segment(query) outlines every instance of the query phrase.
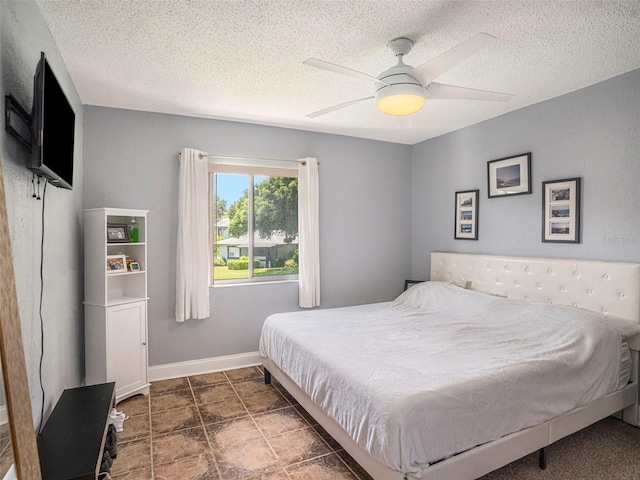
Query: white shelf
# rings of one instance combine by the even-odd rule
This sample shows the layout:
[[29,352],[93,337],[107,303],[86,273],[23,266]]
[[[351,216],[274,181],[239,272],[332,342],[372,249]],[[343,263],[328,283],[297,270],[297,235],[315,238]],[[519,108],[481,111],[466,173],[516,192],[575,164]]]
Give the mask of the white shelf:
[[148,300],[148,297],[121,296],[123,297],[111,298],[107,302],[106,306],[112,306],[119,305],[136,302]]
[[[139,393],[149,394],[147,342],[147,210],[105,208],[97,208],[84,210],[84,262],[85,353],[86,384],[116,381],[116,402]],[[109,224],[129,225],[133,217],[137,226],[139,242],[107,242],[107,228]],[[111,255],[123,255],[139,264],[140,271],[121,270],[111,271],[106,270],[107,258]]]
[[145,246],[147,242],[107,242],[107,246],[109,247],[122,246]]
[[132,271],[122,272],[116,271],[112,272],[108,272],[107,275],[108,278],[120,276],[133,275],[144,274],[147,272],[143,270],[139,270],[141,271]]
[[85,209],[86,212],[98,212],[103,213],[108,216],[119,216],[128,217],[132,216],[139,217],[137,216],[144,217],[148,212],[148,210],[127,209],[119,208],[105,208],[101,207],[99,208]]
[[149,299],[149,297],[125,296],[121,296],[119,297],[115,297],[111,298],[104,304],[96,304],[88,302],[83,302],[84,306],[85,305],[96,307],[104,308],[112,306],[120,305],[142,301],[145,301]]

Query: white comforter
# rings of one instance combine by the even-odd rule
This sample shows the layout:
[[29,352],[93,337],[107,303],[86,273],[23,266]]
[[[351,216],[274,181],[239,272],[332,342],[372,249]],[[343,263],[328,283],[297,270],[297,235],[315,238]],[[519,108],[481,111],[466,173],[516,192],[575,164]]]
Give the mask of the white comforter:
[[272,315],[265,322],[260,342],[260,355],[270,359],[310,396],[313,402],[342,426],[359,445],[382,463],[399,472],[415,475],[432,462],[552,418],[617,389],[622,343],[618,330],[603,317],[568,307],[529,303],[484,295],[441,282],[427,282],[410,288],[394,302],[309,312],[298,312]]

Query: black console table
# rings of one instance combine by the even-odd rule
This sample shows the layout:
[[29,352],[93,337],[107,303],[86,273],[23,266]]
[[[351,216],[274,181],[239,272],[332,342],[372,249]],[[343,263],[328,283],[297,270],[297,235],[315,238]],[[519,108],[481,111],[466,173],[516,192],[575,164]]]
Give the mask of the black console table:
[[37,439],[42,477],[43,480],[95,480],[99,472],[103,454],[110,410],[115,404],[115,382],[70,389],[64,391]]

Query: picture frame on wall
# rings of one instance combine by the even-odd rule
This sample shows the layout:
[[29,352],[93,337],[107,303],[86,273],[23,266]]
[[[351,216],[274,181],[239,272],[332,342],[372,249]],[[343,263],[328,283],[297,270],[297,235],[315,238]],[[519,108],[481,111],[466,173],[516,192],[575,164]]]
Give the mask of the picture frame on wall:
[[542,182],[543,195],[542,228],[542,241],[554,243],[580,243],[581,222],[580,213],[581,189],[581,177],[556,180]]
[[478,240],[478,212],[479,190],[455,191],[455,222],[454,239],[473,240]]
[[488,198],[493,198],[516,195],[529,194],[532,192],[531,178],[531,152],[495,160],[487,162],[488,188]]

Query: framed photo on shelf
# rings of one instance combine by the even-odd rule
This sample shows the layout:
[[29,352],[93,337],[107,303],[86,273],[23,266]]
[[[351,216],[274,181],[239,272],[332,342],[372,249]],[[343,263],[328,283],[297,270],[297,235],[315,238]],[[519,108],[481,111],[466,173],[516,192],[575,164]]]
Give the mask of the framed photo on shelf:
[[128,226],[125,224],[107,224],[107,243],[129,243],[130,241]]
[[532,190],[531,185],[531,152],[519,155],[491,161],[487,162],[488,176],[488,198],[526,194],[530,194]]
[[106,267],[107,273],[123,273],[127,272],[126,257],[125,255],[108,255],[106,258]]
[[141,271],[140,265],[138,262],[134,261],[129,263],[129,270],[133,272],[137,272]]
[[463,191],[455,192],[455,206],[454,239],[478,240],[478,212],[479,190],[471,190],[469,191]]
[[581,178],[571,178],[560,180],[546,181],[542,183],[543,192],[542,233],[542,241],[560,243],[580,243],[580,204]]

